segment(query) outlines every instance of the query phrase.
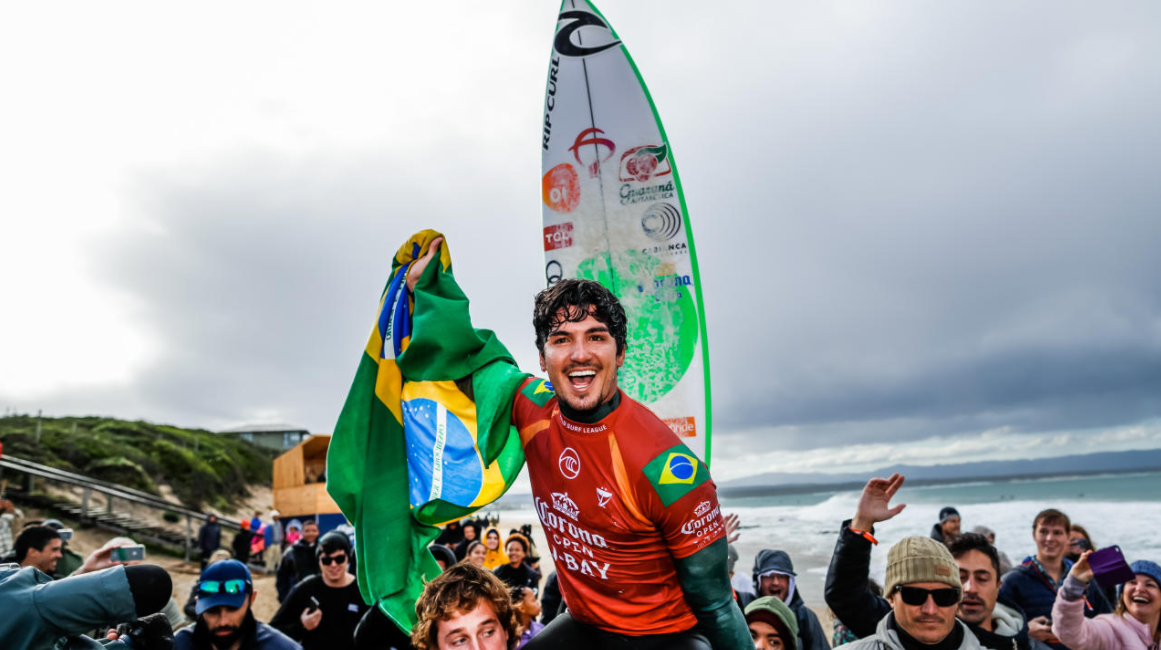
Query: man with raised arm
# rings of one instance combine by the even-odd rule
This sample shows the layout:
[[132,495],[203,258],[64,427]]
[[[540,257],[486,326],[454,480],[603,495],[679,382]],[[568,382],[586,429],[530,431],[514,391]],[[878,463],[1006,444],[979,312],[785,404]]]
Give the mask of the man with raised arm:
[[[897,473],[886,479],[872,478],[864,488],[853,519],[843,523],[826,578],[825,601],[838,619],[856,636],[864,638],[874,635],[880,622],[893,608],[892,603],[874,591],[868,580],[872,546],[878,544],[873,535],[875,525],[893,518],[905,508],[905,503],[891,507],[890,501],[903,484],[905,478]],[[962,598],[957,601],[956,617],[964,623],[981,646],[995,650],[1046,650],[1044,645],[1030,637],[1024,613],[1015,604],[999,598],[1000,580],[996,551],[984,537],[973,534],[959,536],[949,549],[956,565]]]
[[[541,369],[548,374],[549,382],[528,377],[518,386],[511,409],[512,422],[520,434],[537,510],[556,566],[560,588],[569,608],[526,646],[529,650],[613,647],[735,650],[752,644],[744,618],[733,600],[727,569],[726,529],[707,468],[656,415],[617,388],[618,369],[625,362],[626,314],[616,297],[597,282],[564,279],[536,296],[533,318]],[[421,296],[435,269],[424,273],[443,240],[436,237],[408,272],[407,289]]]

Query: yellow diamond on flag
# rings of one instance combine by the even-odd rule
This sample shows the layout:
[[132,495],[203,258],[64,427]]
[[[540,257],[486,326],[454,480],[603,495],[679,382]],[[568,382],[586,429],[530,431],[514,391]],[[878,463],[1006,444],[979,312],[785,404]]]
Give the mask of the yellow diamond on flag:
[[698,462],[695,457],[682,453],[674,452],[669,455],[660,477],[659,483],[663,485],[670,484],[692,484],[696,478],[698,469]]

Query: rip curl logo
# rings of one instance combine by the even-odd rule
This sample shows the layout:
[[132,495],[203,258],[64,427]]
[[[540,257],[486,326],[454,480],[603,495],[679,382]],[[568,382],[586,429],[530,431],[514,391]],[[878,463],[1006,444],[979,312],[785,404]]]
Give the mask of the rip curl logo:
[[570,498],[566,492],[554,492],[551,494],[553,502],[553,508],[577,521],[579,514],[579,508],[575,502]]
[[598,506],[604,508],[610,499],[612,495],[610,491],[602,487],[598,487],[596,490],[598,501]]
[[559,458],[558,466],[563,476],[568,479],[575,479],[579,474],[581,465],[579,457],[576,451],[573,448],[569,447],[564,449]]
[[[561,55],[571,57],[583,57],[590,56],[620,45],[621,41],[617,40],[593,47],[585,47],[580,42],[582,37],[578,32],[582,27],[589,26],[601,28],[613,37],[612,31],[609,27],[601,18],[594,14],[582,11],[566,11],[559,13],[558,22],[570,21],[558,31],[554,40],[554,49]],[[577,43],[573,42],[573,33],[577,33]]]

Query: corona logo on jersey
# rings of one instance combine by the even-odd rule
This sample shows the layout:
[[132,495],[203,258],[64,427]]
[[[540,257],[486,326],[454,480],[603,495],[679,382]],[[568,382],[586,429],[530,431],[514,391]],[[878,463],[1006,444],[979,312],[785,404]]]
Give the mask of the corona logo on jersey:
[[666,507],[687,494],[709,479],[708,469],[685,445],[679,444],[658,455],[642,469]]

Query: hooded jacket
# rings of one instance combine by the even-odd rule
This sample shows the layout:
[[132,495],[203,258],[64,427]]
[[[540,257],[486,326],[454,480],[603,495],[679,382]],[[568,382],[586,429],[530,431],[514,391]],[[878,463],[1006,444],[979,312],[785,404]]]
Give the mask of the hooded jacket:
[[941,543],[946,543],[941,526],[941,524],[937,523],[933,525],[930,535],[931,538]]
[[[487,529],[482,539],[487,552],[484,563],[485,570],[493,571],[496,567],[508,564],[509,560],[504,550],[503,539],[498,530],[494,527]],[[487,534],[494,531],[498,536],[497,549],[494,550],[487,547]]]
[[[885,616],[877,625],[875,634],[845,646],[848,650],[905,650],[897,632],[889,626],[890,616]],[[981,645],[963,622],[956,619],[956,624],[963,628],[963,638],[958,650],[981,650]]]
[[1149,626],[1128,615],[1121,616],[1114,613],[1102,614],[1092,618],[1085,618],[1085,605],[1083,597],[1070,599],[1070,592],[1083,594],[1086,586],[1070,574],[1065,580],[1065,586],[1052,607],[1052,630],[1061,642],[1073,650],[1145,650],[1154,647]]
[[797,620],[798,634],[802,650],[829,650],[828,637],[814,613],[806,605],[796,587],[796,576],[791,559],[786,552],[779,550],[763,550],[756,556],[753,573],[756,592],[760,593],[760,579],[763,574],[778,573],[791,577],[786,603],[794,613]]

